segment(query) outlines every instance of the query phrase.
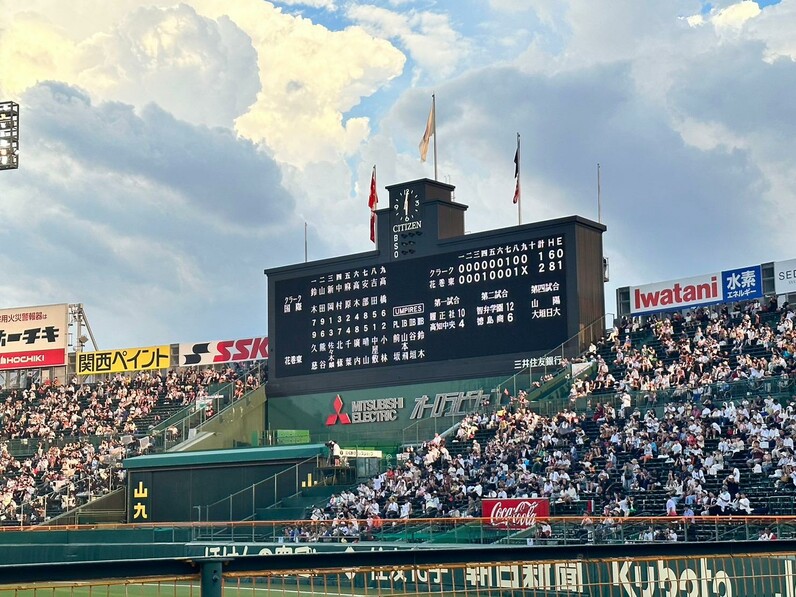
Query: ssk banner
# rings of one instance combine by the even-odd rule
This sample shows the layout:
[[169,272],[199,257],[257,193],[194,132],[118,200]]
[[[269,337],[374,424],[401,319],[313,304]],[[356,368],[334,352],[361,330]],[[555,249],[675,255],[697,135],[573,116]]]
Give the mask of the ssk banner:
[[268,337],[256,337],[234,340],[228,340],[199,343],[184,343],[179,345],[179,366],[190,366],[207,365],[267,359],[268,355]]

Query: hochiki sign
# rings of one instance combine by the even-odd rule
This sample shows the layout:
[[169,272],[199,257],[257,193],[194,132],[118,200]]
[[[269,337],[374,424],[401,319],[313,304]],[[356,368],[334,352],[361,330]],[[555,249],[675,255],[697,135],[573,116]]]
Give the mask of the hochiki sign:
[[68,304],[51,305],[15,308],[0,310],[0,370],[7,370],[42,367],[65,366],[68,336]]

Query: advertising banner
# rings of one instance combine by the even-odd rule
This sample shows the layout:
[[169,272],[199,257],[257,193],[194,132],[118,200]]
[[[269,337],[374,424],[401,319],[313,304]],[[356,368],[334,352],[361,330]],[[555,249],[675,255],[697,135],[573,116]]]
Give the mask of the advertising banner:
[[199,343],[179,343],[179,366],[195,366],[268,359],[268,337],[255,337],[236,340],[228,340]]
[[540,549],[537,555],[517,561],[498,561],[484,549],[474,558],[472,550],[462,550],[462,560],[468,556],[472,560],[465,564],[428,565],[430,558],[422,552],[435,549],[433,544],[418,544],[411,549],[418,551],[417,564],[399,564],[391,552],[406,550],[405,545],[356,543],[267,544],[257,543],[186,543],[185,556],[191,558],[238,558],[257,556],[368,552],[381,552],[384,564],[377,567],[354,567],[328,571],[316,570],[290,578],[291,586],[312,594],[314,586],[335,586],[340,594],[356,595],[368,590],[393,594],[534,595],[584,597],[728,597],[765,596],[795,597],[796,593],[796,578],[793,553],[752,554],[729,554],[729,542],[722,555],[700,557],[695,555],[674,557],[667,555],[634,558],[630,552],[622,556],[601,557],[570,553],[551,554],[548,550]]
[[763,296],[762,271],[761,266],[757,265],[722,272],[724,299],[725,302],[749,300],[750,299],[759,298]]
[[83,352],[77,353],[77,375],[88,375],[104,373],[120,373],[147,370],[158,370],[170,368],[169,345],[148,347],[119,349],[104,351]]
[[720,282],[721,276],[718,272],[700,276],[645,285],[630,288],[631,314],[649,313],[663,310],[693,307],[699,305],[719,302],[723,300],[723,288]]
[[534,527],[537,516],[547,518],[550,514],[549,500],[545,498],[535,498],[513,499],[482,499],[482,516],[491,526],[518,530]]
[[194,406],[194,411],[206,410],[212,406],[215,399],[223,398],[223,396],[219,394],[214,394],[216,395],[199,396],[195,399]]
[[779,295],[796,293],[796,259],[792,259],[787,261],[775,262],[774,266],[775,293]]
[[67,361],[68,329],[68,304],[63,304],[13,308],[0,310],[0,370],[5,370],[65,366]]
[[762,272],[761,266],[757,265],[693,277],[630,287],[630,311],[633,315],[669,310],[678,310],[718,303],[749,300],[763,296]]

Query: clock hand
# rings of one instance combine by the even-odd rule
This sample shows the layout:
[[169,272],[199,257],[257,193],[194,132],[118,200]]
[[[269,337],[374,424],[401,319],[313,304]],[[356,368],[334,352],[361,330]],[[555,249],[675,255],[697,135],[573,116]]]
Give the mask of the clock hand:
[[407,188],[404,193],[405,196],[404,201],[404,211],[406,216],[408,216],[409,210],[409,191]]

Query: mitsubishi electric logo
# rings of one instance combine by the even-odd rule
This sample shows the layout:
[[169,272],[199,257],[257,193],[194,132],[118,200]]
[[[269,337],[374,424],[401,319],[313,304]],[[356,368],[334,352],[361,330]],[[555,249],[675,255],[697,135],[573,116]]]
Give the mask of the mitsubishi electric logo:
[[342,412],[344,404],[342,399],[338,393],[333,402],[334,413],[329,415],[326,420],[326,426],[332,426],[338,423],[345,425],[352,424],[348,414]]
[[342,399],[338,393],[333,402],[333,407],[335,412],[327,417],[326,426],[332,426],[338,423],[345,425],[352,424],[381,423],[397,421],[399,417],[399,412],[404,409],[404,398],[383,398],[352,401],[349,406],[351,415],[342,412],[344,404]]

